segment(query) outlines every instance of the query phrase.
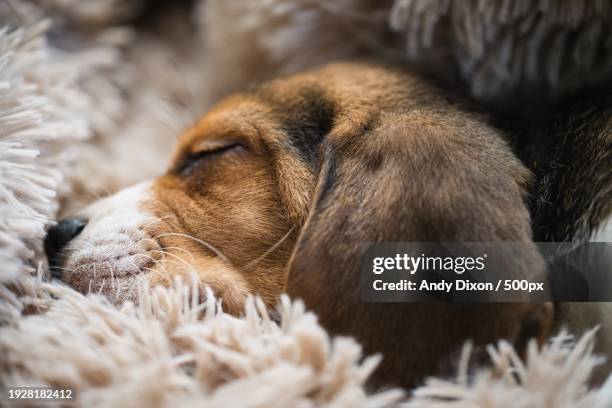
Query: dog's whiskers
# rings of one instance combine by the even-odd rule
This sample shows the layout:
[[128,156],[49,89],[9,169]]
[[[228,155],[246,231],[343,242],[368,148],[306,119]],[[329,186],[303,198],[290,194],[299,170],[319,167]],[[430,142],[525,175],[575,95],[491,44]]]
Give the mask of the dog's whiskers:
[[254,260],[248,263],[245,267],[246,270],[259,262],[264,259],[286,240],[294,230],[294,227],[292,227],[272,246],[260,256]]
[[186,234],[178,233],[163,233],[153,238],[156,239],[166,236],[176,236],[185,238],[190,239],[202,245],[206,248],[214,253],[226,263],[231,266],[232,264],[224,254],[212,245],[202,240],[192,236]]
[[145,229],[154,224],[157,223],[164,221],[166,219],[174,217],[174,215],[173,214],[169,214],[162,217],[158,217],[154,220],[150,222],[141,228]]
[[[158,260],[147,254],[135,254],[135,256],[143,256],[147,258],[152,262],[153,266],[157,266],[158,265],[162,268],[163,268],[164,273],[168,274],[168,272],[166,268],[161,260]],[[147,267],[141,266],[136,266],[134,263],[134,267],[135,265],[139,271],[147,270],[152,271],[153,269]]]
[[[166,258],[158,259],[160,260],[155,259],[149,255],[145,254],[135,254],[137,255],[144,256],[150,259],[153,263],[153,265],[159,265],[163,270],[166,275],[169,275],[168,271],[165,266],[164,264],[166,263],[170,263],[178,265],[182,265],[177,261],[171,260]],[[162,256],[166,255],[172,255],[162,250],[154,250],[152,251],[159,252]],[[147,269],[151,270],[151,268],[145,268],[141,267],[140,269]],[[179,256],[173,255],[177,257]],[[185,261],[183,260],[183,262],[187,262]]]
[[172,249],[179,250],[186,253],[188,255],[193,259],[194,256],[192,252],[184,248],[175,246],[171,246],[167,247],[164,247],[163,250],[167,250],[165,251]]
[[171,256],[175,258],[184,264],[190,270],[195,271],[195,269],[192,264],[191,264],[185,260],[181,257],[168,251],[154,250],[150,252],[159,252],[163,254],[163,255],[167,255]]
[[[143,256],[147,258],[151,261],[154,266],[158,265],[162,268],[167,275],[168,272],[164,265],[163,264],[162,260],[159,260],[154,258],[150,255],[142,253],[138,253],[140,254],[136,254],[133,256]],[[143,269],[141,266],[140,269]],[[146,269],[151,269],[149,268],[148,268]]]

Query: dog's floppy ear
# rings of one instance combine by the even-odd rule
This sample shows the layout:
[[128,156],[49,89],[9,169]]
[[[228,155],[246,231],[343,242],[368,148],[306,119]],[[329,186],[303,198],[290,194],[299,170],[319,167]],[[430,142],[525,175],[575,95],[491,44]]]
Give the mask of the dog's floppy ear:
[[[387,356],[379,373],[379,380],[410,384],[433,372],[443,355],[453,352],[467,339],[475,335],[477,344],[505,338],[518,342],[523,334],[525,320],[534,313],[533,305],[515,303],[480,305],[476,304],[362,303],[360,296],[360,269],[362,244],[370,242],[395,242],[510,241],[525,244],[526,254],[516,267],[544,268],[531,239],[529,215],[522,199],[528,174],[495,131],[459,113],[432,111],[384,115],[376,119],[360,120],[353,118],[338,120],[320,147],[320,168],[316,191],[289,265],[287,291],[293,297],[300,298],[317,313],[324,326],[336,334],[355,335],[368,352],[382,351]],[[544,317],[536,319],[539,326],[534,334],[540,334],[551,319],[548,308],[540,305],[534,309],[545,308]]]

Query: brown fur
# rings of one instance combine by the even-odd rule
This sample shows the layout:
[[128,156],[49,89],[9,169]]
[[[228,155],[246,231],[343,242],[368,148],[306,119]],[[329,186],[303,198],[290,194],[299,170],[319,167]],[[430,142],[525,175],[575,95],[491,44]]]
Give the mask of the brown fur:
[[359,293],[359,270],[361,243],[393,241],[510,241],[523,245],[523,255],[514,259],[508,266],[526,277],[545,268],[532,242],[529,215],[523,199],[530,174],[510,152],[500,133],[447,99],[442,92],[418,77],[389,67],[355,63],[334,65],[292,77],[273,81],[223,101],[181,138],[170,170],[153,184],[154,197],[146,205],[161,221],[147,228],[169,259],[177,262],[155,263],[150,278],[155,283],[167,284],[187,270],[179,261],[189,251],[189,263],[199,271],[201,282],[212,287],[230,312],[238,313],[248,293],[258,294],[272,307],[283,291],[303,299],[332,333],[354,335],[369,353],[382,352],[385,359],[375,378],[377,383],[410,386],[436,371],[444,360],[470,338],[480,345],[503,337],[524,347],[526,337],[546,335],[551,319],[549,305],[521,303],[471,304],[403,304],[361,303]]
[[[377,381],[410,385],[435,371],[442,359],[471,337],[480,345],[503,337],[516,342],[524,341],[524,321],[536,320],[535,335],[545,335],[551,316],[547,305],[519,304],[364,304],[358,294],[360,243],[376,241],[512,241],[524,244],[526,255],[515,264],[522,271],[540,271],[544,266],[531,241],[529,216],[523,198],[530,174],[510,152],[500,135],[477,118],[448,103],[439,91],[414,76],[388,68],[361,64],[338,64],[305,74],[271,82],[222,103],[182,137],[170,172],[156,181],[154,210],[159,216],[174,215],[160,230],[178,230],[206,240],[226,256],[233,266],[224,265],[218,258],[187,239],[172,236],[161,240],[163,247],[182,247],[200,254],[201,280],[222,292],[223,301],[236,311],[247,293],[258,293],[271,306],[284,290],[302,299],[318,313],[324,325],[334,333],[355,335],[370,352],[384,352],[385,359]],[[243,147],[203,160],[186,175],[178,170],[197,150],[238,141]],[[260,258],[280,240],[278,247]]]

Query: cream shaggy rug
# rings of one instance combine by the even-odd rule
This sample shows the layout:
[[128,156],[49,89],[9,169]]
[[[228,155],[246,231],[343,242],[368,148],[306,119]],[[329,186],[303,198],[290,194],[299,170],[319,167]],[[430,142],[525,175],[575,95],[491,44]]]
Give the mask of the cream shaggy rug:
[[[612,379],[593,386],[594,369],[603,361],[593,353],[595,330],[573,339],[563,333],[541,350],[532,345],[524,363],[506,342],[488,347],[493,363],[491,367],[470,367],[470,343],[464,347],[455,379],[430,379],[416,390],[369,390],[364,384],[381,356],[363,356],[359,345],[350,338],[331,338],[302,305],[283,297],[273,320],[256,298],[249,301],[241,319],[225,314],[209,292],[206,304],[194,304],[198,291],[178,283],[172,288],[140,288],[140,303],[117,306],[94,294],[85,297],[56,282],[49,282],[41,246],[46,227],[60,214],[129,184],[156,175],[177,134],[218,97],[245,84],[339,58],[379,54],[429,64],[431,55],[423,52],[435,44],[438,21],[473,16],[452,1],[414,0],[383,1],[343,0],[334,3],[313,0],[203,1],[191,15],[181,5],[148,22],[138,18],[148,5],[139,0],[10,0],[0,3],[0,386],[46,385],[77,388],[79,406],[167,406],[308,407],[312,406],[505,407],[612,407]],[[556,61],[547,61],[542,69],[495,76],[490,71],[513,52],[530,58],[514,45],[497,55],[497,36],[478,36],[477,25],[455,24],[455,40],[438,49],[454,56],[449,77],[459,75],[484,102],[496,99],[481,84],[494,76],[497,90],[518,89],[547,73],[546,88],[562,90],[554,84],[578,85],[586,66],[555,74]],[[547,16],[541,28],[583,27],[584,19],[611,14],[607,1],[584,1],[578,11],[542,0],[534,3]],[[499,11],[475,0],[461,3],[485,12],[481,32],[508,33],[515,21],[529,20],[529,8],[524,1],[503,1]],[[609,26],[602,23],[584,34],[585,43],[609,34]],[[390,30],[396,33],[396,46],[386,43]],[[504,30],[484,30],[487,24]]]

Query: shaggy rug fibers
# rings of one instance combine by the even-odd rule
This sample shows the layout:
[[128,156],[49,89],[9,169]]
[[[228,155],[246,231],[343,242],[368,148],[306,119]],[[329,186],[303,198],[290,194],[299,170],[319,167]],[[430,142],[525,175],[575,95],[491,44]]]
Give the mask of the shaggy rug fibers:
[[[266,0],[249,2],[213,0],[201,2],[193,18],[179,7],[147,25],[136,19],[148,5],[138,0],[10,0],[0,4],[0,386],[45,385],[76,388],[79,406],[179,406],[308,407],[313,406],[504,407],[612,407],[612,379],[592,386],[593,372],[603,361],[593,353],[595,330],[573,339],[564,333],[539,350],[533,343],[524,362],[506,342],[488,347],[493,363],[488,367],[471,367],[469,342],[463,349],[455,379],[429,379],[418,389],[371,391],[364,384],[382,356],[362,356],[360,345],[350,338],[331,338],[301,303],[283,298],[273,319],[257,299],[248,300],[243,317],[228,316],[209,292],[205,304],[196,304],[198,286],[177,283],[172,288],[140,288],[139,304],[116,305],[95,294],[84,296],[59,283],[49,281],[41,248],[45,230],[61,212],[68,212],[102,195],[158,173],[177,134],[218,97],[251,82],[335,59],[380,54],[394,58],[404,55],[404,40],[412,60],[430,43],[438,19],[465,16],[448,2],[343,0],[339,2]],[[481,92],[478,78],[485,78],[488,65],[458,64],[477,97]],[[446,45],[454,50],[466,48],[473,62],[493,43],[468,41],[469,36]],[[511,22],[526,15],[525,7],[503,14],[488,12],[489,21]],[[432,21],[411,34],[409,22],[418,11]],[[499,77],[499,89],[520,84],[526,76]],[[578,23],[558,13],[554,25]],[[608,34],[604,25],[591,38]],[[576,15],[588,16],[592,7],[585,7]],[[383,43],[393,29],[397,40]],[[602,1],[594,4],[607,13]],[[549,2],[541,1],[542,11]]]

